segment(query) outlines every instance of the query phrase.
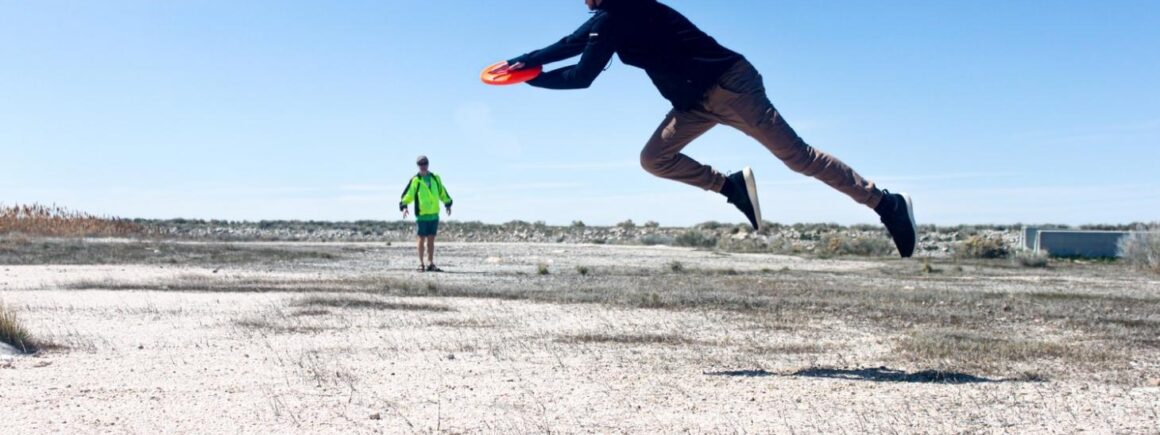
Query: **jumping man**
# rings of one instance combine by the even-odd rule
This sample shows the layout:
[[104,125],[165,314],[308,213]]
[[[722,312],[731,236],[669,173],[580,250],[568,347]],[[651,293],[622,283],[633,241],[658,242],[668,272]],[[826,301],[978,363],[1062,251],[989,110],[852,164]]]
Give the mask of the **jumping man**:
[[902,257],[910,257],[914,251],[917,230],[910,196],[881,190],[840,160],[805,143],[788,124],[766,96],[762,77],[743,56],[724,47],[699,29],[680,13],[656,0],[584,0],[594,15],[574,33],[547,47],[509,60],[494,71],[515,70],[548,64],[581,55],[577,64],[546,72],[527,83],[533,86],[550,89],[580,89],[589,87],[615,54],[626,64],[644,69],[655,86],[673,107],[641,151],[640,160],[643,168],[654,175],[720,193],[743,213],[756,230],[762,223],[754,176],[749,167],[728,177],[680,152],[689,144],[717,124],[725,124],[740,130],[758,141],[792,170],[817,179],[877,212],[886,227]]

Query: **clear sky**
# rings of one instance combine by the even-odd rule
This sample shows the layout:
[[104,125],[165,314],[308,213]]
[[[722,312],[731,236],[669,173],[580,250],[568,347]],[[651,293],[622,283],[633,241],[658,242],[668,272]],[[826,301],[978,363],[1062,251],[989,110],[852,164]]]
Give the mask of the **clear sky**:
[[[608,224],[628,219],[680,226],[710,220],[740,222],[744,219],[718,195],[648,175],[638,165],[639,150],[669,109],[642,71],[617,61],[586,91],[548,91],[525,86],[488,88],[477,79],[483,66],[552,43],[588,18],[582,0],[290,1],[102,1],[0,0],[0,202],[51,202],[82,210],[129,217],[255,219],[397,219],[397,200],[419,154],[427,154],[457,201],[454,219],[499,222],[514,220]],[[1114,223],[1160,219],[1160,1],[722,0],[668,0],[721,43],[745,55],[763,73],[770,98],[808,143],[834,154],[883,187],[913,194],[919,223]],[[816,181],[791,172],[757,143],[729,127],[718,127],[685,150],[693,157],[728,172],[750,165],[756,170],[767,221],[876,223],[873,213]]]

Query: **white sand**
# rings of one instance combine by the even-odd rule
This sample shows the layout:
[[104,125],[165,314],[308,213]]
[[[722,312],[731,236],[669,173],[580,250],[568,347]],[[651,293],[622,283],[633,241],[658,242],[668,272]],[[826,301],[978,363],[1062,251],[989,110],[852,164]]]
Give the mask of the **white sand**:
[[[287,293],[183,293],[163,291],[76,291],[52,289],[65,283],[91,279],[148,280],[185,274],[213,274],[209,269],[135,266],[0,267],[0,300],[15,308],[30,330],[72,350],[0,360],[0,433],[299,432],[303,433],[426,432],[571,432],[950,433],[1160,433],[1160,387],[1113,385],[1080,378],[1048,381],[947,384],[888,382],[792,376],[793,372],[812,367],[864,368],[890,364],[893,370],[923,370],[890,363],[890,337],[851,328],[836,320],[778,334],[759,333],[738,315],[720,312],[619,309],[595,305],[561,305],[514,301],[434,298],[378,298],[390,302],[444,306],[449,312],[329,308],[326,315],[301,316],[293,303],[307,296]],[[573,343],[561,339],[582,334],[675,334],[693,341],[682,344]],[[823,353],[752,356],[745,348],[814,343],[832,350]],[[664,264],[666,251],[643,249],[640,255],[623,261]],[[598,248],[577,249],[570,262],[603,262]],[[761,376],[724,376],[711,373],[759,369]],[[265,322],[282,330],[247,328],[247,322]],[[836,269],[860,269],[860,262],[834,262]],[[690,262],[713,254],[681,252]],[[759,260],[795,264],[801,261],[759,256]],[[482,265],[494,255],[469,255]],[[406,264],[408,251],[400,250],[397,264]],[[503,257],[506,264],[534,262]],[[291,275],[295,272],[234,272]],[[449,274],[427,279],[461,279]]]

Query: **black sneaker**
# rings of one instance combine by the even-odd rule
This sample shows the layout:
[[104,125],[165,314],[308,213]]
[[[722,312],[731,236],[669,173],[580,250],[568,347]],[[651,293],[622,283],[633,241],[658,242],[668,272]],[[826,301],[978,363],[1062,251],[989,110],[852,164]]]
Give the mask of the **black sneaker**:
[[431,264],[427,266],[426,271],[431,272],[443,272],[443,270],[433,264]]
[[722,189],[722,193],[727,197],[727,201],[737,207],[748,219],[755,231],[760,230],[761,218],[760,208],[755,179],[751,168],[747,167],[741,171],[727,176],[726,186]]
[[912,256],[915,248],[917,236],[917,227],[913,212],[913,204],[910,196],[904,193],[900,194],[894,194],[884,190],[883,200],[875,210],[881,216],[881,222],[885,225],[893,240],[901,257],[908,258]]

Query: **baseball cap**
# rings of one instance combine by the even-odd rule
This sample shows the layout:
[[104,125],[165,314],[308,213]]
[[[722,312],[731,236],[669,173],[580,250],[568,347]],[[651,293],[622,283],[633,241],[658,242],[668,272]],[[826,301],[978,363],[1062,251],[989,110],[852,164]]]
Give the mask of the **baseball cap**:
[[420,165],[425,164],[429,163],[427,156],[423,155],[419,155],[416,161],[416,163]]

